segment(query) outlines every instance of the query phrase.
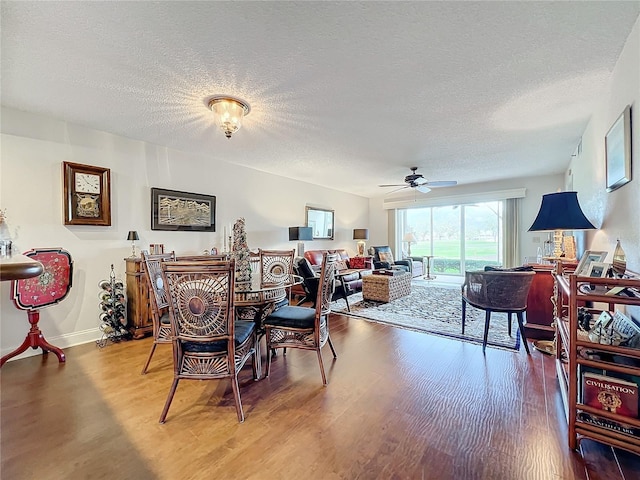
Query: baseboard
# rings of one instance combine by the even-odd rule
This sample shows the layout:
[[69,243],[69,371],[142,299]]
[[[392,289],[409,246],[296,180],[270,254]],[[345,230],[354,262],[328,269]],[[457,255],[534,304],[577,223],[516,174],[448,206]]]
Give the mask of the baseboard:
[[[97,327],[95,328],[58,336],[46,337],[46,339],[50,344],[63,349],[82,344],[93,342],[101,338],[102,333]],[[42,349],[40,348],[35,349],[29,348],[28,350],[17,356],[10,359],[10,361],[42,354]],[[1,356],[8,354],[15,350],[20,345],[14,345],[16,346],[2,349]]]

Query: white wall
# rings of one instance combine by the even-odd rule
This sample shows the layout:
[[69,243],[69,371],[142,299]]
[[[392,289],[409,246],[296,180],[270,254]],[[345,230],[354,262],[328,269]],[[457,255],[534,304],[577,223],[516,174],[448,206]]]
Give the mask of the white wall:
[[[464,185],[449,189],[434,189],[426,195],[431,199],[442,197],[451,197],[486,193],[521,188],[526,189],[526,196],[520,200],[520,224],[519,233],[521,262],[526,257],[535,257],[539,246],[547,239],[547,232],[527,232],[538,212],[543,194],[555,192],[559,189],[564,190],[564,175],[548,175],[543,176]],[[370,244],[394,244],[394,232],[389,228],[390,222],[389,216],[384,208],[385,197],[376,197],[369,200],[370,220]]]
[[[293,249],[297,243],[288,241],[288,226],[304,225],[306,204],[335,210],[335,241],[305,241],[305,248],[345,248],[355,255],[355,243],[352,239],[352,228],[367,228],[369,199],[260,172],[231,164],[211,156],[197,156],[3,107],[0,170],[0,207],[7,210],[7,228],[14,242],[14,251],[23,251],[36,247],[63,247],[71,253],[74,261],[73,287],[68,297],[60,304],[41,310],[41,327],[47,339],[54,344],[63,347],[98,339],[98,280],[108,278],[111,263],[115,265],[117,276],[124,278],[124,258],[131,254],[131,243],[126,240],[128,230],[137,230],[140,236],[139,247],[148,248],[149,243],[164,243],[166,248],[179,254],[198,253],[213,246],[222,247],[222,225],[229,225],[240,217],[245,217],[249,247]],[[111,169],[112,209],[112,227],[63,226],[62,161],[103,166]],[[151,231],[150,226],[150,186],[213,195],[217,196],[217,215],[218,231],[214,233]],[[0,287],[0,346],[2,355],[14,350],[23,340],[28,329],[26,313],[15,309],[10,299],[10,282],[1,282]],[[24,356],[40,353],[31,349]]]
[[[606,261],[610,261],[618,237],[627,257],[627,268],[640,273],[640,77],[640,18],[630,34],[612,74],[608,88],[593,115],[582,137],[582,152],[572,160],[570,169],[572,173],[574,187],[579,193],[579,200],[586,214],[599,229],[587,234],[587,245],[593,250],[608,250],[610,254]],[[608,130],[627,105],[632,105],[632,181],[613,192],[606,192],[605,149],[604,139]]]

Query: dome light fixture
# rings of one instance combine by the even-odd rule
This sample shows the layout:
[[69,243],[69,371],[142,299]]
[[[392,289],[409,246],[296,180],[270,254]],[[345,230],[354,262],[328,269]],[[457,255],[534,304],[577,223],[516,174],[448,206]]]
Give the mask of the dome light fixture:
[[237,98],[229,96],[223,96],[222,95],[209,98],[208,106],[214,114],[215,123],[221,128],[227,138],[231,138],[232,134],[241,128],[243,117],[249,114],[250,108],[248,103]]

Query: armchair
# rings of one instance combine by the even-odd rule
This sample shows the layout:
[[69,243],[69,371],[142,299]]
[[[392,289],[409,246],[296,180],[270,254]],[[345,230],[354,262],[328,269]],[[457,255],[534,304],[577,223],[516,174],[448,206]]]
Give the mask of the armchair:
[[531,271],[466,271],[465,276],[465,281],[461,288],[462,300],[462,335],[465,331],[466,309],[467,304],[479,309],[485,310],[485,325],[483,339],[483,353],[485,352],[491,315],[492,312],[503,312],[508,314],[508,330],[510,335],[512,314],[516,313],[519,329],[527,354],[530,353],[524,328],[523,314],[527,308],[527,297],[535,272]]
[[373,255],[373,265],[375,269],[385,269],[402,270],[406,272],[412,273],[412,259],[399,260],[395,260],[392,252],[389,246],[375,246],[370,248],[370,254]]
[[[299,257],[294,264],[294,268],[295,274],[300,276],[304,279],[302,285],[305,296],[296,304],[299,306],[307,302],[312,302],[312,308],[315,308],[321,279],[320,274],[314,270],[308,260],[303,257]],[[349,288],[348,284],[344,284],[342,278],[336,277],[334,280],[335,284],[331,299],[333,301],[339,298],[344,298],[348,306],[347,295],[354,292]]]

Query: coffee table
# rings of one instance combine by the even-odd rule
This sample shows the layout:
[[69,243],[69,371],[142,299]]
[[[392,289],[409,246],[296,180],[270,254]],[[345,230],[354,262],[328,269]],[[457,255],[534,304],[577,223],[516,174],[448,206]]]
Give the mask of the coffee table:
[[388,303],[396,299],[411,294],[411,273],[405,272],[404,273],[393,275],[380,275],[376,274],[368,275],[362,278],[362,289],[363,299]]

